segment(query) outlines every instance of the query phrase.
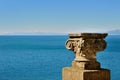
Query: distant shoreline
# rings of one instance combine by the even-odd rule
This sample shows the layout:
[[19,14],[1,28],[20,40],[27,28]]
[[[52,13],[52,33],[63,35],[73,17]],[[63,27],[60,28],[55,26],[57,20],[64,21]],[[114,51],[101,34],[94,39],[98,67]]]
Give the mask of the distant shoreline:
[[67,36],[67,34],[62,34],[64,35],[0,35],[1,36]]
[[[4,35],[0,34],[0,36],[68,36],[68,34],[9,34],[11,35],[7,34],[9,35],[5,34],[2,34]],[[120,34],[109,34],[108,32],[108,35],[120,35]]]

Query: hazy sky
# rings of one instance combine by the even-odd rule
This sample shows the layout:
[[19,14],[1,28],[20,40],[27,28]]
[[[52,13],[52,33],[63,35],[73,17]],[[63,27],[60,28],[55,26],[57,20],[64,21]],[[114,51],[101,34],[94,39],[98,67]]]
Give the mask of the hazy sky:
[[120,29],[120,0],[0,0],[0,34],[8,33],[31,32],[44,32],[61,33],[80,32],[107,32],[105,31]]

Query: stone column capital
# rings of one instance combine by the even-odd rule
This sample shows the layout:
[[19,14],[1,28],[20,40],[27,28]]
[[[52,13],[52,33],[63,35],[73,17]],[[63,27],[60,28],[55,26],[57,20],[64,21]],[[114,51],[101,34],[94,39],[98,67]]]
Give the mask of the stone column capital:
[[102,34],[98,33],[82,33],[80,34],[69,34],[69,38],[66,42],[66,48],[70,50],[74,51],[75,55],[75,61],[83,61],[96,60],[96,52],[101,51],[103,51],[106,47],[106,41],[103,39],[108,35],[105,33]]

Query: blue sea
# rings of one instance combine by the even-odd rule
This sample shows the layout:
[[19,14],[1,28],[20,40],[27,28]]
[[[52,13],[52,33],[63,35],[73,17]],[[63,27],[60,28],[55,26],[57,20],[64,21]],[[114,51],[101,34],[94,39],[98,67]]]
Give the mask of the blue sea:
[[[73,52],[66,49],[65,47],[65,43],[68,38],[68,36],[63,36],[57,35],[59,36],[0,36],[0,80],[62,80],[62,68],[67,66],[71,66],[71,63],[74,58],[74,56]],[[97,59],[100,63],[101,61],[101,66],[102,68],[106,68],[111,70],[111,80],[116,80],[120,79],[120,75],[119,77],[120,71],[120,35],[110,35],[106,37],[107,44],[108,44],[106,49],[103,51],[98,53],[97,55]]]

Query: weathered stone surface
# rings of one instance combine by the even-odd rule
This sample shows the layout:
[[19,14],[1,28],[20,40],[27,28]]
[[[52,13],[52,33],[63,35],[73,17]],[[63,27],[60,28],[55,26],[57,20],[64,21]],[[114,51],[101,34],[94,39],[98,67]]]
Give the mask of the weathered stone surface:
[[66,48],[74,52],[75,56],[75,58],[73,62],[72,63],[72,67],[69,67],[63,68],[63,75],[62,73],[63,77],[62,76],[63,80],[110,80],[110,71],[106,69],[101,69],[100,67],[100,63],[96,61],[96,53],[100,51],[103,51],[106,47],[106,41],[104,39],[107,35],[106,33],[102,34],[98,33],[83,33],[79,34],[69,34],[69,38],[66,43]]
[[66,67],[67,68],[63,68],[63,70],[62,75],[63,73],[63,78],[61,79],[66,80],[110,80],[110,71],[106,69],[94,70],[83,70],[74,68]]
[[80,34],[69,34],[70,39],[66,42],[66,45],[67,49],[74,51],[76,57],[75,60],[78,61],[86,61],[84,60],[88,61],[91,60],[95,60],[96,58],[96,52],[104,50],[106,46],[106,43],[104,39],[107,35],[108,34],[103,34],[93,33],[95,34],[89,33],[82,33]]
[[81,61],[83,62],[79,61],[73,61],[72,64],[72,68],[82,69],[89,70],[96,70],[100,69],[100,63],[96,61]]

